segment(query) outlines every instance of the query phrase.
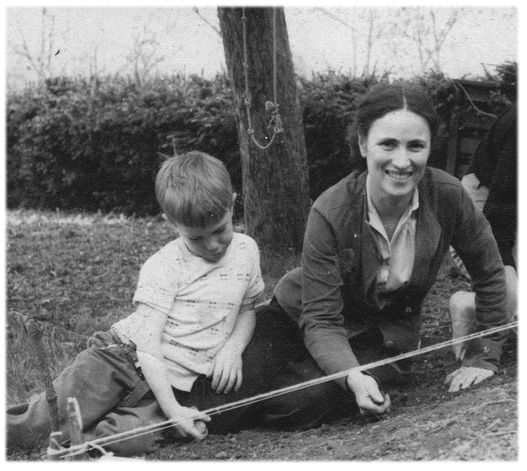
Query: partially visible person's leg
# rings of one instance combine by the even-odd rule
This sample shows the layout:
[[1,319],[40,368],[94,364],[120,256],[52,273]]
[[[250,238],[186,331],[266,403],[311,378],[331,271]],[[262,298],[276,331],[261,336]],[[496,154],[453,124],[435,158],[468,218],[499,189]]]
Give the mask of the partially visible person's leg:
[[[475,324],[475,293],[466,291],[458,291],[452,295],[449,301],[449,310],[452,323],[452,338],[455,339],[461,338],[474,332]],[[464,342],[455,344],[452,346],[455,354],[456,360],[462,360],[465,354],[466,346]]]
[[[475,328],[476,319],[475,304],[475,293],[466,291],[458,291],[452,295],[449,301],[449,310],[452,323],[452,338],[456,339],[473,333]],[[505,273],[507,294],[508,312],[508,321],[517,320],[517,277],[516,270],[511,266],[505,266]],[[466,347],[465,343],[459,343],[452,346],[457,360],[463,360]]]
[[513,321],[518,319],[518,307],[517,290],[518,278],[516,269],[513,266],[507,265],[503,268],[505,268],[505,274],[507,290],[507,296],[509,317],[509,321]]

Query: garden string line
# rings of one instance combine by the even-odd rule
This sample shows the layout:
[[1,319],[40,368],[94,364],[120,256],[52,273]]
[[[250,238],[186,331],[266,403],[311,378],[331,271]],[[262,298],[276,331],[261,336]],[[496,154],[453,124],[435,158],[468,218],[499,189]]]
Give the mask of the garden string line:
[[[362,371],[386,365],[394,362],[413,357],[475,339],[518,327],[518,321],[514,321],[507,324],[446,341],[415,350],[372,362],[339,372],[310,380],[276,390],[264,393],[205,410],[200,412],[210,416],[225,412],[303,389],[347,376],[351,371]],[[179,421],[168,420],[158,423],[136,428],[131,430],[89,441],[79,445],[75,445],[60,453],[62,458],[85,453],[89,447],[101,450],[101,446],[112,444],[158,431],[178,425]]]
[[276,8],[273,8],[273,15],[272,19],[273,25],[272,29],[273,33],[273,102],[266,100],[265,107],[266,111],[272,111],[272,116],[271,123],[273,123],[273,134],[269,142],[265,145],[260,144],[255,137],[252,125],[250,110],[251,104],[249,85],[248,70],[249,66],[247,50],[247,18],[245,12],[245,7],[242,7],[242,25],[243,47],[243,63],[245,92],[244,103],[246,107],[248,126],[247,132],[256,146],[261,150],[265,150],[271,146],[274,141],[277,134],[283,132],[282,123],[279,111],[279,105],[277,102],[277,51],[276,28]]

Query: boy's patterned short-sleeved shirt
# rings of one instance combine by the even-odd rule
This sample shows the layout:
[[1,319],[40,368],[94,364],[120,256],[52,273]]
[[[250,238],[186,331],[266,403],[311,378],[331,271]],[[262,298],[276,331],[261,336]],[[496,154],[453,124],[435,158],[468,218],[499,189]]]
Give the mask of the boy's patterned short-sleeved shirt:
[[[209,375],[215,355],[231,334],[241,305],[253,302],[262,292],[264,287],[260,269],[259,251],[256,242],[247,235],[235,233],[225,255],[217,262],[210,262],[191,253],[180,238],[172,241],[148,259],[141,269],[137,288],[133,300],[134,304],[143,303],[167,315],[162,341],[162,349],[168,371],[170,384],[179,390],[190,391],[193,383],[199,374]],[[133,332],[127,332],[127,323],[133,326],[132,315],[113,326],[117,332],[133,338]]]

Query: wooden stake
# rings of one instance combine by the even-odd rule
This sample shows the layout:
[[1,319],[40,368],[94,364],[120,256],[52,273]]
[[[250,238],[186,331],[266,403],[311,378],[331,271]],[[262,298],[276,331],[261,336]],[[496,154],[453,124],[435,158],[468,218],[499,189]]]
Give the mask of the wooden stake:
[[57,457],[56,453],[61,449],[60,443],[62,442],[62,432],[60,431],[57,398],[56,393],[51,378],[51,374],[47,355],[42,342],[42,337],[43,327],[41,322],[34,318],[30,318],[26,320],[25,326],[31,340],[31,344],[37,361],[41,377],[45,387],[46,396],[50,413],[51,423],[51,428],[50,439],[48,449],[48,458],[53,460]]
[[[78,402],[76,398],[69,397],[67,403],[68,421],[69,425],[70,439],[70,446],[78,446],[84,443],[82,431],[83,429],[82,419]],[[86,458],[86,453],[80,453],[72,456],[72,460],[82,460]]]

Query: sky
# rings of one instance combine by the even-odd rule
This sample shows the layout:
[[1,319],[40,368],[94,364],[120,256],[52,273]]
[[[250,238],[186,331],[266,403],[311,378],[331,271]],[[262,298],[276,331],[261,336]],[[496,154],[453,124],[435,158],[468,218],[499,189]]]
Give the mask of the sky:
[[[53,19],[52,69],[54,74],[85,75],[92,73],[130,73],[129,55],[137,38],[146,37],[154,41],[149,50],[153,57],[161,59],[155,70],[160,73],[198,73],[209,77],[225,69],[223,46],[218,31],[217,4],[198,2],[183,7],[169,8],[157,1],[154,7],[145,8],[145,2],[108,2],[110,6],[72,7],[70,3],[54,2],[47,12],[45,31],[49,31]],[[366,63],[368,15],[374,14],[374,38],[370,71],[375,63],[377,72],[390,71],[393,77],[403,77],[421,73],[417,49],[409,39],[390,33],[388,22],[402,14],[397,1],[385,6],[351,8],[337,5],[285,3],[286,21],[296,72],[305,76],[330,69],[360,75]],[[491,70],[497,64],[518,59],[518,12],[511,3],[500,6],[480,2],[483,7],[467,6],[461,7],[448,6],[444,7],[426,7],[426,26],[431,26],[430,12],[434,12],[439,32],[450,16],[458,17],[441,50],[441,68],[449,77],[482,76],[486,67]],[[35,78],[27,60],[19,53],[25,40],[30,57],[39,57],[42,40],[42,5],[22,3],[23,7],[13,6],[6,8],[6,61],[7,83],[8,87],[18,87]],[[198,5],[199,13],[191,6]]]

